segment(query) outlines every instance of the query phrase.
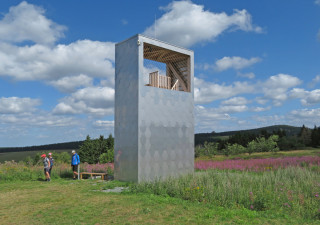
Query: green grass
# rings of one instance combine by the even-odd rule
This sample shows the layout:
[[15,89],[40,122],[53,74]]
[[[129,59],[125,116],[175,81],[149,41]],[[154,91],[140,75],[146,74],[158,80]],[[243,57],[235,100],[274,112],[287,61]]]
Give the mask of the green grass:
[[203,202],[227,208],[235,208],[239,207],[246,208],[253,211],[265,211],[269,213],[282,213],[294,217],[298,216],[307,220],[316,220],[320,223],[320,166],[316,166],[309,168],[291,167],[274,171],[260,172],[227,171],[211,170],[204,172],[198,172],[178,178],[170,178],[162,181],[148,182],[133,185],[132,189],[133,193],[150,193],[163,196],[170,196],[197,202]]
[[[0,183],[0,218],[1,224],[306,224],[317,224],[317,221],[309,221],[296,217],[290,216],[284,213],[263,211],[259,212],[249,210],[243,207],[233,208],[220,207],[213,204],[209,204],[187,201],[178,198],[174,198],[166,196],[158,196],[153,194],[111,193],[100,192],[110,183],[86,180],[78,181],[58,179],[49,183],[37,181],[17,182]],[[117,185],[126,185],[118,182]]]
[[30,151],[14,152],[10,152],[0,153],[0,163],[2,163],[6,161],[10,161],[15,160],[13,161],[17,162],[24,160],[27,156],[30,156],[32,159],[38,153],[46,152],[45,153],[51,152],[55,152],[59,153],[64,152],[70,152],[70,150],[44,150],[42,151]]

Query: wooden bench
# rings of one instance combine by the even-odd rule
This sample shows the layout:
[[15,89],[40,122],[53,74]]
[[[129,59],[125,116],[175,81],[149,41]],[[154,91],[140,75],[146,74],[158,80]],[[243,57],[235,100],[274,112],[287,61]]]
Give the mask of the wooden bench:
[[104,180],[104,177],[108,175],[107,173],[102,173],[88,172],[81,172],[80,175],[80,179],[82,179],[83,174],[84,174],[90,175],[91,179],[93,176],[101,176],[101,179]]

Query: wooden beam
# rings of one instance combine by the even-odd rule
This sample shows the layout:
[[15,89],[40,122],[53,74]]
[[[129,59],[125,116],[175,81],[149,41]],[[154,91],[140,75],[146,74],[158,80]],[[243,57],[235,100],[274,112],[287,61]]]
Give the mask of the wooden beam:
[[183,91],[186,91],[187,93],[188,89],[189,88],[187,88],[185,83],[181,76],[179,74],[172,65],[171,63],[168,63],[168,65],[170,69],[173,73],[175,77],[179,80],[182,87]]

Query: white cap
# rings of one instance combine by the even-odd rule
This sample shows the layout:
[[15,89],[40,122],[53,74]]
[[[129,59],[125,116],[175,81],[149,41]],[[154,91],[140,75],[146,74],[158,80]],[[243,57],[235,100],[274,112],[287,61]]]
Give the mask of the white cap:
[[75,150],[72,150],[72,153],[75,153]]

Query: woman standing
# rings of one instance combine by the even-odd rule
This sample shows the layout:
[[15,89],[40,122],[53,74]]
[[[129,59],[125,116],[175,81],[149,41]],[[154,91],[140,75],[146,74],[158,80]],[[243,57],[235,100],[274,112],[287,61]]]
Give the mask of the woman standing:
[[48,154],[50,163],[49,173],[51,179],[51,172],[53,165],[54,159],[52,157],[52,153],[50,153]]
[[46,154],[44,154],[40,156],[42,157],[40,158],[43,158],[44,169],[44,173],[46,177],[46,181],[50,181],[50,176],[49,172],[50,166],[50,161],[46,156]]

